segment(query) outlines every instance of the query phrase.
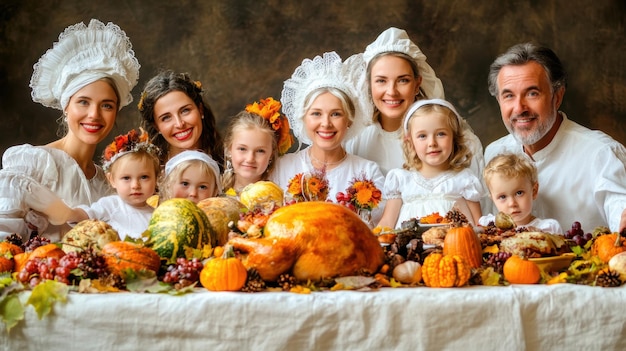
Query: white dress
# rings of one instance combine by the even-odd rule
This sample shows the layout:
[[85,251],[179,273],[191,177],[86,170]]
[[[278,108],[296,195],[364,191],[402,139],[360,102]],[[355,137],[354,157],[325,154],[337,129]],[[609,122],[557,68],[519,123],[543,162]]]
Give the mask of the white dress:
[[84,204],[91,204],[101,197],[110,194],[112,190],[106,181],[104,173],[100,167],[96,167],[96,175],[91,179],[87,179],[76,161],[63,151],[45,146],[34,146],[26,144],[6,149],[2,161],[3,168],[0,172],[0,238],[4,238],[13,232],[22,235],[23,241],[27,240],[32,230],[27,226],[26,217],[32,223],[44,223],[43,227],[47,226],[44,232],[39,234],[49,238],[53,242],[61,240],[61,235],[70,229],[68,225],[60,226],[47,225],[47,220],[43,217],[30,209],[24,202],[26,190],[31,182],[36,182],[51,190],[61,198],[68,206],[73,207]]
[[474,222],[464,200],[478,202],[484,194],[482,183],[469,169],[464,169],[458,172],[448,171],[441,174],[434,178],[426,179],[419,171],[400,169],[393,169],[388,174],[385,181],[383,195],[385,199],[402,199],[402,205],[395,228],[399,228],[403,222],[413,218],[425,216],[437,212],[444,217],[454,206],[458,206],[470,222]]
[[[346,142],[346,151],[353,154],[375,162],[379,165],[384,175],[388,174],[391,169],[398,168],[402,168],[405,161],[402,149],[401,134],[401,129],[391,132],[386,131],[381,127],[380,123],[377,122],[366,127],[356,136]],[[472,159],[470,168],[477,178],[482,179],[482,174],[485,164],[483,156],[483,149],[481,141],[473,132],[465,120],[463,120],[463,134],[465,137],[469,148],[472,153]]]
[[[540,231],[545,233],[558,234],[563,234],[563,231],[560,225],[556,220],[548,218],[543,219],[539,218],[535,218],[525,225],[519,225],[518,227],[534,228]],[[479,225],[484,226],[488,226],[490,222],[495,222],[495,215],[491,214],[480,217],[479,221]]]
[[140,208],[134,207],[126,203],[117,195],[111,195],[101,198],[96,202],[89,206],[85,205],[77,206],[86,212],[90,219],[95,219],[103,221],[109,224],[112,228],[116,230],[123,241],[126,236],[136,239],[141,238],[141,235],[148,227],[154,208],[148,205],[146,205]]
[[[536,200],[533,204],[533,211],[539,218],[552,218],[558,221],[563,228],[570,228],[573,222],[579,221],[586,232],[590,232],[599,226],[608,226],[613,233],[618,231],[622,212],[626,207],[626,148],[603,132],[591,130],[568,119],[564,113],[560,112],[563,120],[554,138],[550,144],[533,155],[533,161],[538,171],[539,192]],[[510,134],[493,142],[486,148],[485,157],[486,162],[504,151],[526,156],[521,145]],[[482,211],[485,213],[496,213],[490,200],[490,208]]]
[[[326,177],[329,183],[329,193],[328,198],[336,203],[336,196],[337,192],[345,192],[354,178],[363,175],[374,182],[379,189],[383,189],[385,179],[380,169],[376,163],[348,153],[345,160],[334,168],[326,172]],[[308,151],[310,147],[308,147],[295,153],[286,154],[279,158],[278,162],[270,178],[270,180],[277,184],[286,192],[289,182],[297,173],[310,173],[315,170],[310,160]],[[377,224],[377,220],[382,216],[383,202],[381,202],[377,208],[372,212],[372,222]]]

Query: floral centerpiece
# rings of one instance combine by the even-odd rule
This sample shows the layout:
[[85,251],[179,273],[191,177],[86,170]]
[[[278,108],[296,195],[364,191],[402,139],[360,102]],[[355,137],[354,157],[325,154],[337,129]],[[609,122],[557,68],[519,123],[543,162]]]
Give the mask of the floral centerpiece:
[[329,191],[329,186],[328,181],[325,175],[325,171],[316,170],[311,173],[297,173],[289,182],[287,190],[287,195],[290,199],[286,203],[291,203],[307,201],[326,201]]
[[362,176],[353,178],[345,192],[338,192],[336,196],[337,202],[346,206],[361,216],[368,224],[371,220],[371,211],[379,205],[382,197],[382,192],[376,186],[372,180],[366,178],[363,174]]

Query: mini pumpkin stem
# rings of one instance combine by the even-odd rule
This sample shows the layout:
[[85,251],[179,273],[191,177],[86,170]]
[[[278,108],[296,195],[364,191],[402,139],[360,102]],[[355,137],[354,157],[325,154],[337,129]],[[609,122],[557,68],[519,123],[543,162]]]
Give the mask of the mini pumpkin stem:
[[614,245],[616,247],[620,247],[622,246],[621,237],[622,239],[621,234],[617,234],[616,237],[616,239]]
[[227,244],[222,248],[224,248],[222,256],[222,258],[226,259],[228,258],[232,258],[236,257],[234,250],[234,247],[231,245]]

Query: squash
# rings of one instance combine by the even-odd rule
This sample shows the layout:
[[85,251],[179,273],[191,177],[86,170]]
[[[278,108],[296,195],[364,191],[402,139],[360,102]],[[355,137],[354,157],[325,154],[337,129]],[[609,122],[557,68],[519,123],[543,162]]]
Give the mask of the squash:
[[32,251],[20,253],[14,256],[14,267],[13,272],[19,272],[25,266],[26,262],[32,259],[39,258],[54,258],[59,259],[67,254],[57,245],[53,243],[49,243],[38,247]]
[[[7,241],[3,241],[1,242],[0,243],[0,256],[6,256],[4,257],[10,258],[18,254],[23,252],[23,249],[19,246]],[[9,255],[10,253],[10,257],[8,257]]]
[[108,271],[114,274],[121,275],[125,269],[131,269],[138,271],[144,269],[158,272],[161,264],[160,256],[153,250],[142,245],[124,241],[116,241],[106,244],[102,249],[101,254],[104,258],[107,266]]
[[81,251],[91,248],[98,254],[104,246],[110,242],[120,240],[118,233],[106,222],[94,219],[82,220],[63,236],[62,241],[63,245],[62,248],[64,252]]
[[607,234],[596,237],[592,245],[591,250],[592,255],[598,256],[604,263],[608,263],[611,258],[615,255],[620,253],[626,251],[626,238],[621,237],[619,233],[615,233],[611,234]]
[[182,257],[186,257],[185,252],[185,248],[201,249],[206,245],[216,246],[216,237],[209,221],[206,215],[196,204],[189,200],[181,198],[174,198],[165,201],[158,206],[153,213],[147,231],[148,238],[147,242],[147,246],[151,247],[160,257],[165,259],[167,264],[171,264],[175,263],[177,258]]
[[203,287],[212,291],[238,291],[245,285],[247,277],[247,271],[240,259],[235,257],[232,248],[227,248],[224,252],[223,256],[210,259],[204,266],[200,274],[200,281]]
[[482,247],[479,239],[471,226],[462,226],[458,227],[453,227],[449,228],[444,238],[443,253],[445,255],[458,255],[463,257],[472,268],[479,268],[482,264]]
[[396,281],[407,284],[416,284],[420,282],[422,278],[422,268],[419,262],[408,260],[394,267],[392,274],[393,277]]
[[427,256],[422,266],[422,277],[426,286],[431,287],[458,287],[466,285],[470,277],[470,267],[466,260],[462,256],[456,255],[446,255],[436,252]]
[[535,284],[539,282],[541,278],[541,273],[537,264],[517,255],[513,255],[505,261],[503,268],[503,274],[505,279],[512,284]]
[[224,245],[228,239],[228,235],[230,231],[229,222],[237,223],[240,218],[241,211],[247,209],[242,203],[235,199],[227,197],[213,197],[200,200],[197,205],[206,215],[215,233],[216,237],[217,245]]
[[258,206],[261,206],[269,201],[279,206],[283,206],[284,194],[282,189],[276,184],[270,181],[257,181],[257,182],[249,184],[242,189],[239,196],[241,203],[249,209],[253,209]]

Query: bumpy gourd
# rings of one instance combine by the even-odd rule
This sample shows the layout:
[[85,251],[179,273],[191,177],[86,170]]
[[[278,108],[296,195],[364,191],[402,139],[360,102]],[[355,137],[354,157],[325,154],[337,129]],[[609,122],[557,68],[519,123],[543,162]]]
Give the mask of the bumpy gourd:
[[276,184],[270,181],[259,181],[254,183],[249,184],[242,189],[239,196],[241,203],[249,209],[252,209],[265,203],[272,202],[282,207],[284,193],[282,189]]
[[444,255],[440,253],[432,253],[425,258],[422,268],[422,277],[426,286],[433,287],[458,287],[466,285],[470,277],[470,267],[463,257],[456,255]]

